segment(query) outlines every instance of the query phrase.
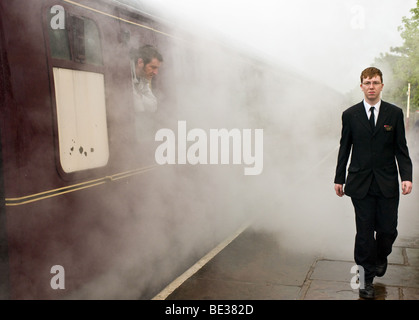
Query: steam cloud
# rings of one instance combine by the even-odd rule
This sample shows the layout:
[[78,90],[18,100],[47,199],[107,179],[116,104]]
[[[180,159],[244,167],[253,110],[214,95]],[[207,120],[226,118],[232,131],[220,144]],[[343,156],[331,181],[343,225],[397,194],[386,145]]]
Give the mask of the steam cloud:
[[[110,272],[85,286],[74,295],[78,298],[151,298],[160,289],[246,221],[254,220],[254,227],[277,233],[280,245],[296,252],[351,257],[355,228],[352,205],[349,200],[337,198],[332,187],[340,131],[341,111],[362,99],[361,92],[357,101],[347,101],[343,93],[357,86],[359,74],[379,52],[387,50],[397,39],[388,29],[372,39],[362,36],[378,30],[377,21],[382,25],[401,24],[401,15],[407,15],[415,1],[408,1],[407,8],[389,1],[373,1],[361,8],[356,7],[357,1],[291,1],[260,1],[252,6],[253,14],[242,10],[244,1],[223,1],[225,12],[218,12],[223,19],[232,22],[229,41],[247,35],[258,47],[257,51],[241,40],[228,45],[262,61],[250,69],[248,58],[235,55],[227,56],[220,54],[221,44],[208,45],[208,39],[214,36],[208,25],[200,25],[199,41],[187,43],[186,49],[197,53],[192,58],[180,45],[177,52],[163,53],[165,61],[159,76],[173,81],[169,87],[165,87],[166,105],[163,111],[169,115],[158,128],[168,128],[177,133],[177,121],[186,121],[189,128],[200,128],[206,131],[219,128],[264,129],[264,171],[258,176],[243,176],[243,167],[232,165],[163,166],[157,169],[146,190],[131,190],[134,202],[121,204],[107,203],[117,212],[131,212],[133,216],[125,216],[123,250],[115,254],[115,263]],[[157,13],[169,18],[175,26],[186,22],[179,12],[162,1],[149,1]],[[204,2],[194,20],[205,20],[204,12],[217,21],[211,2]],[[234,22],[247,19],[249,28],[238,31],[233,28]],[[185,1],[176,1],[179,10],[187,10]],[[363,59],[357,61],[359,48],[366,49]],[[144,2],[128,1],[133,6],[143,8]],[[405,203],[405,211],[412,212],[412,201]],[[392,21],[387,14],[396,11]],[[269,47],[262,47],[262,41],[269,42]],[[363,10],[365,17],[355,16]],[[227,29],[226,25],[218,25],[218,29]],[[369,51],[371,45],[380,51]],[[327,30],[327,35],[314,33]],[[183,37],[174,30],[174,36]],[[414,192],[410,198],[418,197]],[[150,150],[158,146],[158,141]],[[136,213],[141,206],[141,214]]]

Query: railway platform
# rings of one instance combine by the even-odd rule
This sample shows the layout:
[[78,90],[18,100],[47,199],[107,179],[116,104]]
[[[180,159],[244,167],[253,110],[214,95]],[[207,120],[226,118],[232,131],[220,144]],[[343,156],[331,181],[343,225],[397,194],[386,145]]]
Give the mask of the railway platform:
[[[355,274],[352,269],[355,264],[351,258],[345,259],[336,259],[326,256],[321,257],[307,254],[298,254],[280,246],[274,234],[248,227],[218,253],[189,272],[180,277],[153,299],[156,300],[359,300],[358,289],[353,289],[351,283]],[[392,253],[389,257],[389,264],[386,274],[381,278],[375,278],[376,300],[419,300],[419,237],[404,238],[400,237],[395,243]]]
[[[355,223],[353,207],[349,199],[338,198],[331,190],[329,181],[333,181],[332,174],[321,167],[333,167],[335,157],[328,156],[313,172],[318,182],[316,189],[311,188],[309,183],[299,185],[299,190],[304,196],[303,200],[295,200],[291,192],[282,197],[281,202],[289,201],[283,206],[284,210],[279,209],[269,216],[268,223],[261,227],[257,220],[244,226],[217,248],[203,258],[154,297],[153,300],[359,300],[359,291],[354,282],[356,275],[353,248],[355,236]],[[419,217],[418,210],[419,188],[415,185],[412,193],[400,198],[398,229],[399,233],[388,260],[389,264],[385,275],[374,279],[376,300],[419,300]],[[265,226],[274,224],[283,226],[280,231]],[[419,175],[416,171],[413,181],[418,181]],[[324,249],[316,251],[316,248],[323,245]],[[296,238],[301,244],[294,245]],[[302,185],[306,185],[308,189],[304,190]]]

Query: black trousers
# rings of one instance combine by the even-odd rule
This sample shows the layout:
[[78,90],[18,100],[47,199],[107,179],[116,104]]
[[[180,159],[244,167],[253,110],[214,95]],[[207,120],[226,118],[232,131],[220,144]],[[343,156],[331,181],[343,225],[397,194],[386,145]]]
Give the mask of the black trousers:
[[386,261],[387,257],[392,252],[392,246],[397,236],[398,204],[399,206],[399,192],[394,198],[384,198],[375,179],[373,177],[369,191],[366,197],[362,199],[351,199],[355,209],[356,223],[356,232],[354,254],[355,262],[364,268],[366,283],[372,283],[375,273],[375,266]]

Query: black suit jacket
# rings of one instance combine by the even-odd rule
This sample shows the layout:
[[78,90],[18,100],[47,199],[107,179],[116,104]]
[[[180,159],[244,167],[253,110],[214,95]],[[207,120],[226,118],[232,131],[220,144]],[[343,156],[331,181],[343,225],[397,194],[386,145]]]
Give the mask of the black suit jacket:
[[[361,199],[367,195],[373,176],[374,176],[384,196],[388,198],[399,196],[399,188],[397,162],[400,176],[402,181],[412,181],[412,162],[409,156],[405,135],[404,119],[402,109],[382,100],[375,130],[371,129],[363,102],[355,105],[344,111],[342,115],[342,132],[334,182],[338,184],[345,184],[345,194],[354,198]],[[351,153],[351,159],[346,180],[345,181],[347,163]]]

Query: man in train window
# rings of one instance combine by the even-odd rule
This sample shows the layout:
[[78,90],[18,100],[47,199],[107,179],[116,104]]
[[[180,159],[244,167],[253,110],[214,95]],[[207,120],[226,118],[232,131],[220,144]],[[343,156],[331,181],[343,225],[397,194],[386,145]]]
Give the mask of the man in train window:
[[134,96],[134,105],[136,113],[145,111],[150,112],[156,112],[157,108],[157,99],[152,90],[151,85],[152,79],[157,75],[163,59],[161,54],[157,50],[157,49],[150,45],[145,45],[140,48],[133,54],[133,58],[131,62],[132,79]]

